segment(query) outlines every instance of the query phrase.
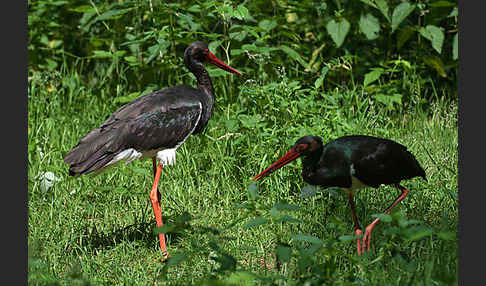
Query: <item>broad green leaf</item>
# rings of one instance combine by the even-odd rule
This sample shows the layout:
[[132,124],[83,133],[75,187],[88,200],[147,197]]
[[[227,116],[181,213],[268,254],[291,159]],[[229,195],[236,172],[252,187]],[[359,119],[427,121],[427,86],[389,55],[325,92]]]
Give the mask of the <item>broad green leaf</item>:
[[258,25],[261,28],[267,31],[269,31],[273,29],[277,26],[277,22],[274,20],[270,20],[266,19],[261,21],[260,21]]
[[457,7],[454,7],[450,14],[449,13],[448,17],[457,17],[458,15],[458,11]]
[[383,69],[375,69],[365,74],[364,83],[364,85],[365,87],[377,80],[378,80],[382,73],[383,73]]
[[167,266],[172,266],[177,265],[184,261],[188,259],[188,256],[184,253],[178,253],[168,259],[166,263]]
[[456,6],[456,3],[449,2],[449,1],[440,0],[438,1],[433,2],[427,5],[431,6],[429,7],[451,7]]
[[370,0],[362,0],[360,1],[374,8],[377,8],[376,4],[372,1]]
[[125,9],[110,10],[100,15],[95,18],[95,21],[99,21],[106,20],[116,19],[120,17],[124,14],[136,8],[137,7],[134,7]]
[[[223,285],[233,285],[250,286],[255,285],[256,278],[253,274],[245,271],[235,271],[237,272],[232,272],[225,282],[227,282]],[[218,284],[203,284],[206,285],[220,285]]]
[[445,73],[444,66],[440,58],[439,58],[435,56],[425,56],[427,57],[423,57],[423,59],[424,63],[433,69],[442,77],[447,77],[447,74]]
[[293,211],[295,210],[299,210],[300,208],[300,206],[291,204],[281,203],[277,203],[272,206],[278,210],[278,211],[289,210]]
[[258,191],[258,187],[257,183],[253,182],[251,182],[248,186],[248,194],[250,199],[252,200],[256,200],[259,196]]
[[327,31],[330,35],[337,47],[340,47],[343,43],[346,36],[349,31],[350,27],[350,23],[344,18],[343,18],[338,22],[334,20],[334,19],[328,22],[327,27]]
[[107,51],[100,50],[97,50],[93,51],[93,57],[96,58],[112,58],[113,56],[113,54],[111,52]]
[[388,22],[391,22],[389,15],[389,8],[387,2],[387,0],[375,0],[377,7],[383,15],[384,15]]
[[417,226],[407,229],[406,228],[406,232],[408,237],[407,241],[413,241],[421,239],[427,236],[429,236],[433,234],[433,230],[431,228],[423,226]]
[[212,50],[212,53],[216,53],[217,48],[220,46],[223,41],[221,40],[214,40],[216,41],[212,41],[208,44],[208,48],[211,52]]
[[453,39],[453,58],[454,60],[458,59],[458,33],[456,33]]
[[306,198],[310,197],[315,196],[318,190],[319,189],[315,186],[309,185],[305,185],[301,190],[299,197],[304,198]]
[[443,29],[433,25],[428,25],[425,27],[423,27],[419,30],[421,35],[432,42],[432,46],[440,55],[442,47],[444,39],[444,34]]
[[244,6],[240,4],[234,12],[233,14],[237,19],[241,20],[245,20],[249,15],[249,10]]
[[390,222],[392,221],[392,217],[391,215],[382,213],[383,214],[373,214],[372,217],[380,219],[380,221],[385,222]]
[[[238,41],[243,41],[246,37],[248,34],[248,32],[244,31],[238,31],[240,32],[235,32],[229,33],[230,40],[231,39]],[[236,55],[234,54],[236,53],[232,52],[233,55]]]
[[281,47],[280,45],[280,50],[281,50],[287,54],[290,57],[298,62],[305,68],[309,68],[308,64],[296,51],[289,47],[284,45],[282,45]]
[[444,240],[451,240],[455,239],[456,235],[457,234],[453,232],[449,232],[443,231],[444,232],[439,232],[438,231],[437,236],[440,238]]
[[321,74],[318,79],[317,78],[314,84],[316,89],[317,89],[322,86],[324,80],[326,75],[329,70],[329,68],[325,66],[325,67],[322,68],[321,73]]
[[361,15],[361,17],[359,23],[360,31],[365,34],[368,40],[372,40],[377,38],[379,35],[380,27],[379,20],[370,13],[365,14],[367,15]]
[[407,26],[402,29],[399,29],[397,36],[397,49],[400,49],[409,38],[415,33],[416,29],[412,28],[414,27]]
[[346,242],[355,240],[359,238],[363,237],[363,235],[358,235],[360,236],[354,235],[342,235],[338,237],[341,242]]
[[302,223],[302,221],[291,216],[287,214],[285,214],[281,216],[278,220],[279,222],[288,223]]
[[292,251],[291,247],[283,245],[277,245],[276,249],[276,253],[278,260],[282,263],[286,263],[290,261],[291,257]]
[[270,221],[266,218],[262,217],[258,217],[256,218],[251,220],[244,225],[243,228],[246,229],[258,226],[264,224],[268,223]]
[[172,232],[176,228],[175,225],[169,224],[164,224],[164,225],[160,227],[156,227],[153,232],[155,233],[153,234],[159,234],[163,233],[166,234]]
[[302,241],[315,244],[323,244],[323,241],[316,237],[311,235],[302,234],[298,234],[296,235],[291,235],[291,239],[295,241]]
[[81,6],[76,6],[78,7],[67,9],[70,11],[81,13],[96,13],[96,9],[90,5],[79,5]]
[[411,5],[410,3],[406,2],[402,2],[402,3],[396,6],[392,14],[392,33],[393,33],[408,15],[415,9],[415,5]]

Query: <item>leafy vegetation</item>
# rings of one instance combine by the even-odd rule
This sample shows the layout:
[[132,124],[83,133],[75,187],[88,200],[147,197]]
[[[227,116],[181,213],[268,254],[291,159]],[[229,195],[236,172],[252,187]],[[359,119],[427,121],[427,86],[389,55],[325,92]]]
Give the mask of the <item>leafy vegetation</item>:
[[[176,1],[58,1],[28,1],[29,47],[28,111],[29,285],[167,284],[234,285],[323,285],[457,285],[457,61],[457,3],[449,1],[367,1]],[[208,67],[216,90],[216,110],[204,133],[190,138],[179,148],[176,166],[164,169],[160,185],[165,226],[156,230],[147,195],[152,178],[150,161],[136,161],[96,177],[70,178],[62,158],[81,136],[99,124],[122,104],[154,90],[177,84],[195,85],[194,77],[182,66],[182,55],[186,45],[197,39],[208,42],[213,52],[246,75],[242,79]],[[250,184],[250,179],[290,147],[298,137],[309,134],[319,135],[326,141],[348,134],[366,134],[389,138],[408,146],[426,170],[428,182],[415,179],[403,183],[411,191],[389,216],[379,214],[397,196],[394,188],[366,189],[356,195],[359,220],[365,226],[378,215],[382,220],[373,233],[372,251],[361,256],[356,255],[349,205],[338,189],[322,190],[304,184],[300,175],[300,162],[292,163],[258,184]],[[158,232],[167,232],[170,261],[161,264],[156,236]]]

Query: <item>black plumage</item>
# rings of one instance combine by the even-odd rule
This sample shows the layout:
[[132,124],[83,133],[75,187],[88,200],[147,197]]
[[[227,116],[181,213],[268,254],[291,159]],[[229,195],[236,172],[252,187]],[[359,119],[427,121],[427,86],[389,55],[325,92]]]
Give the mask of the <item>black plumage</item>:
[[[305,136],[300,138],[287,153],[254,178],[253,181],[257,181],[269,175],[273,172],[299,157],[302,157],[302,177],[308,184],[320,186],[324,188],[333,187],[343,188],[347,190],[355,227],[355,234],[360,236],[361,230],[355,212],[352,190],[368,186],[376,188],[383,184],[395,186],[403,192],[384,213],[387,213],[408,194],[408,190],[400,185],[400,181],[417,177],[421,177],[426,181],[426,175],[424,170],[413,155],[408,151],[406,147],[392,140],[370,136],[358,135],[351,135],[338,138],[324,145],[320,137],[316,136]],[[371,231],[379,220],[378,218],[366,228],[362,247],[359,238],[357,241],[358,253],[362,253],[365,243],[368,249],[371,235]]]
[[[190,134],[202,131],[209,118],[204,121],[200,120],[203,109],[203,101],[207,95],[200,90],[185,86],[177,86],[158,91],[139,98],[123,106],[115,112],[99,127],[91,131],[79,141],[78,145],[71,150],[65,157],[65,162],[71,165],[69,171],[71,175],[80,174],[86,174],[102,168],[118,154],[127,149],[132,148],[140,152],[173,148],[177,146]],[[204,111],[211,112],[209,109]]]
[[[175,159],[175,150],[186,140],[189,135],[202,132],[212,115],[214,102],[214,89],[208,73],[202,63],[208,62],[226,71],[241,75],[239,71],[227,65],[211,53],[205,43],[197,41],[188,46],[184,53],[184,65],[196,76],[198,88],[183,86],[171,87],[148,94],[122,106],[98,127],[94,129],[80,139],[77,145],[65,155],[64,162],[70,165],[69,174],[73,176],[92,173],[97,174],[119,162],[125,160],[129,161],[139,158],[152,157],[154,180],[150,194],[150,198],[158,227],[163,225],[160,204],[160,194],[158,190],[158,185],[163,165],[173,163]],[[160,246],[164,258],[168,258],[164,234],[159,234]],[[158,165],[155,158],[159,160]]]

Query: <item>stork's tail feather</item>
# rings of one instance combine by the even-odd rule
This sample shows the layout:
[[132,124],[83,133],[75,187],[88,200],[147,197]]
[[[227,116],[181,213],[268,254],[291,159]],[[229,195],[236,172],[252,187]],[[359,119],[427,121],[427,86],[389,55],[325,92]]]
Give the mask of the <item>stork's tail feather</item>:
[[117,135],[113,132],[101,133],[97,136],[93,136],[93,131],[88,134],[91,137],[87,140],[88,135],[81,139],[77,146],[67,153],[64,159],[65,163],[70,165],[69,171],[69,175],[73,176],[90,173],[101,169],[113,159],[119,151],[121,147],[117,142],[119,140],[112,140]]

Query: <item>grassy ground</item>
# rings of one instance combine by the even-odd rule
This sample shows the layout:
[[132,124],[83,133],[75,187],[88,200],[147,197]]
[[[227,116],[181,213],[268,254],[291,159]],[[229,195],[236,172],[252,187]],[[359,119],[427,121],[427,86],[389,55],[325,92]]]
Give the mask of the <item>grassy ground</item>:
[[[432,105],[426,107],[420,103],[421,95],[409,106],[392,112],[365,97],[360,88],[324,94],[302,89],[296,83],[284,78],[280,83],[264,85],[248,81],[239,88],[239,97],[233,102],[228,102],[221,87],[216,84],[218,102],[214,115],[203,134],[189,138],[177,152],[177,165],[163,169],[160,187],[164,220],[178,230],[168,235],[169,254],[174,257],[169,264],[161,264],[157,239],[153,232],[154,216],[147,197],[152,181],[150,160],[123,165],[96,177],[69,178],[63,157],[87,131],[97,126],[122,104],[112,100],[102,90],[82,85],[76,74],[47,76],[35,73],[29,80],[28,135],[28,197],[29,280],[32,284],[153,285],[234,282],[252,284],[273,283],[278,285],[301,284],[305,281],[339,285],[457,285],[457,192],[457,102],[435,99]],[[292,163],[259,184],[257,197],[247,190],[250,179],[287,150],[298,137],[308,134],[320,135],[326,141],[348,134],[365,134],[390,138],[407,146],[426,170],[428,183],[418,178],[403,183],[411,192],[397,207],[391,221],[378,224],[373,233],[371,252],[358,258],[354,244],[349,237],[354,231],[347,199],[337,190],[325,190],[310,198],[302,198],[298,195],[305,184],[300,176],[300,161]],[[382,212],[399,194],[392,186],[376,189],[365,189],[356,195],[358,216],[363,227],[371,222],[374,214]],[[285,251],[275,249],[278,245],[292,247],[286,263]],[[285,263],[276,263],[276,252],[279,257]]]

